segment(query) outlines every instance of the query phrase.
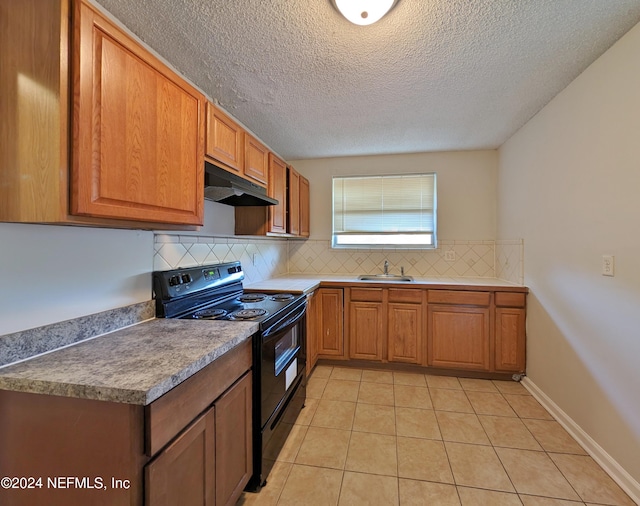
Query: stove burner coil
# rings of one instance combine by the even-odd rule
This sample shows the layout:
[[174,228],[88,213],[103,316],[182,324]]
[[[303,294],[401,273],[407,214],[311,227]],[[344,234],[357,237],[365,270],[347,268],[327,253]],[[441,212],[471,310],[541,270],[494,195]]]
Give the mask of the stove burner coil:
[[243,320],[256,318],[267,314],[267,310],[258,308],[256,309],[246,309],[240,310],[233,312],[230,316],[235,319],[243,319]]
[[294,297],[295,296],[289,293],[278,293],[273,295],[270,298],[275,301],[288,301],[293,299]]
[[198,311],[193,314],[193,318],[198,319],[214,319],[224,317],[227,313],[227,311],[223,309],[204,309]]
[[253,303],[251,302],[260,302],[266,299],[266,295],[265,294],[257,293],[247,293],[245,294],[241,295],[237,298],[241,302]]

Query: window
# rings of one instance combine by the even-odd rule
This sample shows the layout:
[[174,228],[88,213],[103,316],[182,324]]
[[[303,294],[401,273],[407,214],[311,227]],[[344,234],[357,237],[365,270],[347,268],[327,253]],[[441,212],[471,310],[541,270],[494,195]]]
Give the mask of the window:
[[436,247],[436,174],[429,174],[337,177],[333,177],[333,224],[332,247],[337,248],[419,248],[430,249]]

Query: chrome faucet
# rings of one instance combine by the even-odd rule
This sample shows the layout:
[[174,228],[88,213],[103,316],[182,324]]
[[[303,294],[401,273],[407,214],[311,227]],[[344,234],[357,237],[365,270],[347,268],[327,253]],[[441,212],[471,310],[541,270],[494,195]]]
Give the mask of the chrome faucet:
[[386,259],[384,262],[383,271],[384,275],[388,275],[389,273],[388,271],[389,267],[389,263]]

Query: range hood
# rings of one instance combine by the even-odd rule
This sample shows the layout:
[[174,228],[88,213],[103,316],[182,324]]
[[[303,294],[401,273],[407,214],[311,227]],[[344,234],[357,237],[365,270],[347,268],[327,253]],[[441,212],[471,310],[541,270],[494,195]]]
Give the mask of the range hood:
[[205,179],[204,198],[210,200],[233,206],[261,206],[278,205],[278,201],[267,196],[266,189],[214,165],[205,160]]

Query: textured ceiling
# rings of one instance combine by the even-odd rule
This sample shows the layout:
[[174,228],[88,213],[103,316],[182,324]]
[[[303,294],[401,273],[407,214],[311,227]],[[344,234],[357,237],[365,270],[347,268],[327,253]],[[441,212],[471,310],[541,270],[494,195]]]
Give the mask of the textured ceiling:
[[640,0],[402,0],[382,21],[367,27],[352,25],[339,15],[328,0],[97,0],[100,4],[284,158],[291,159],[351,155],[497,148],[628,30],[640,21]]

